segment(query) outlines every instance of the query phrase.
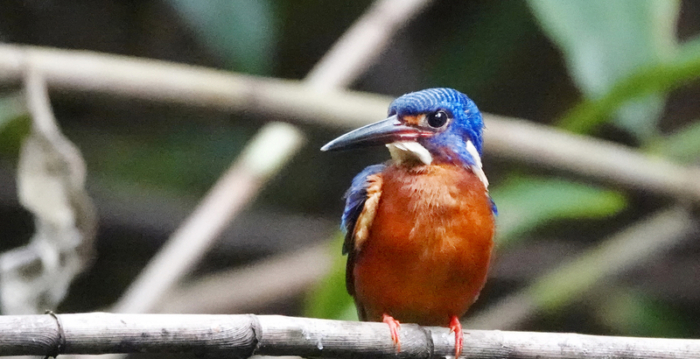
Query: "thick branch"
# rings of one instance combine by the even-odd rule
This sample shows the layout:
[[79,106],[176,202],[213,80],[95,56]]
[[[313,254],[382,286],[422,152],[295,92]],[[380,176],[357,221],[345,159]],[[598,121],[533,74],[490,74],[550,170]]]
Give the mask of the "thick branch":
[[576,173],[635,188],[673,196],[685,200],[691,199],[697,202],[700,198],[700,184],[697,180],[700,170],[695,167],[684,167],[660,157],[653,157],[627,147],[612,142],[600,140],[591,137],[569,133],[552,127],[535,124],[527,121],[491,115],[486,115],[485,145],[488,153],[492,153],[513,159],[562,169]]
[[252,77],[218,70],[160,61],[82,51],[76,51],[13,45],[0,45],[0,84],[20,84],[27,62],[41,71],[50,87],[64,91],[104,95],[187,106],[202,107],[225,111],[248,111],[280,117],[288,117],[340,127],[354,127],[384,116],[390,98],[357,92],[335,91],[318,91],[298,81]]
[[[345,128],[358,126],[384,118],[390,97],[350,91],[319,91],[301,82],[244,76],[221,71],[171,63],[78,51],[72,51],[10,45],[0,45],[0,84],[19,83],[28,60],[42,71],[50,87],[67,91],[93,93],[189,106],[201,106],[226,111],[250,111]],[[700,186],[697,169],[683,167],[661,158],[653,158],[626,147],[599,140],[573,135],[562,131],[516,119],[496,116],[486,114],[485,143],[489,154],[563,169],[607,181],[676,197],[700,200]]]
[[[60,353],[73,354],[135,353],[187,353],[217,355],[245,358],[251,355],[293,355],[324,358],[396,358],[396,351],[386,327],[383,323],[348,322],[275,316],[233,315],[140,315],[92,313],[59,315],[55,320],[51,315],[11,316],[0,317],[0,355],[44,355],[56,352],[57,345],[61,345]],[[473,330],[464,332],[465,358],[700,358],[700,340],[612,337],[558,333],[486,331]],[[428,327],[406,324],[399,329],[402,342],[400,358],[428,358],[445,357],[454,351],[454,337],[447,328]]]

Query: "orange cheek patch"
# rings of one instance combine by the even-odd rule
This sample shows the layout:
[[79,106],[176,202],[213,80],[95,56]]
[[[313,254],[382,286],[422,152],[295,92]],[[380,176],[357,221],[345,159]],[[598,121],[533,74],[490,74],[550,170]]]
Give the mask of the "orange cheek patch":
[[420,115],[403,116],[402,118],[403,122],[408,125],[420,126],[423,121],[425,117],[425,115],[422,114]]

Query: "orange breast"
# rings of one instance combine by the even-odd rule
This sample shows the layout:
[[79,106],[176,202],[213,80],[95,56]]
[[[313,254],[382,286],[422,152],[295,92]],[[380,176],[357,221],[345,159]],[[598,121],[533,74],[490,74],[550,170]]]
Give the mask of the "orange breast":
[[445,164],[409,168],[400,166],[390,166],[382,174],[383,181],[382,192],[377,211],[367,239],[355,259],[354,274],[356,302],[363,307],[368,320],[380,321],[385,312],[400,321],[429,325],[447,326],[451,315],[462,316],[477,297],[486,280],[493,243],[494,221],[490,202],[483,184],[470,170],[457,166]]

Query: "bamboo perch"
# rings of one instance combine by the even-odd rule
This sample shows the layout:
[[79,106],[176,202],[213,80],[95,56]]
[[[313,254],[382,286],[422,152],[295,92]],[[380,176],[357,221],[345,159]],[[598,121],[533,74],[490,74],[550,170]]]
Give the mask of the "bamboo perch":
[[[294,355],[323,358],[394,358],[398,355],[384,323],[351,322],[263,315],[191,315],[86,313],[54,315],[0,316],[0,355],[39,355],[129,353],[189,353],[197,355],[223,355],[239,358],[246,358],[252,355]],[[593,336],[578,334],[465,330],[464,357],[473,358],[700,358],[700,340]],[[454,351],[454,337],[447,328],[423,327],[411,324],[405,324],[400,327],[401,347],[400,358],[435,358],[449,356]]]

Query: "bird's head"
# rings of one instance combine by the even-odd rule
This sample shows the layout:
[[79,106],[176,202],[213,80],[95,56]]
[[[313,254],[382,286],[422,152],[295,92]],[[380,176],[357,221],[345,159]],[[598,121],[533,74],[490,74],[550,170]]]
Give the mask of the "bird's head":
[[456,163],[475,168],[481,169],[482,134],[483,122],[481,114],[473,101],[457,90],[446,88],[433,88],[403,95],[392,102],[387,119],[357,129],[339,137],[322,147],[323,151],[347,149],[382,144],[387,145],[395,161],[408,164]]

